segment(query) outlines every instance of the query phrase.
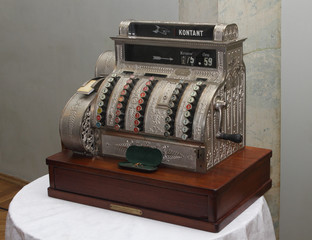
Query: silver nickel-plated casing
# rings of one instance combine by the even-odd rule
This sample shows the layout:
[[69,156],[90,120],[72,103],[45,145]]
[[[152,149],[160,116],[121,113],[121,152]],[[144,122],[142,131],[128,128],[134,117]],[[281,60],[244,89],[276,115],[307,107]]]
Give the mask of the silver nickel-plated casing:
[[[243,60],[243,43],[245,39],[238,39],[238,28],[236,24],[175,23],[144,21],[140,22],[128,20],[121,23],[119,29],[119,36],[111,38],[115,41],[115,53],[106,53],[100,56],[96,66],[96,77],[103,77],[103,81],[95,93],[90,96],[82,96],[75,94],[65,107],[60,124],[60,131],[63,144],[66,148],[95,155],[107,155],[125,158],[125,152],[130,145],[147,146],[159,149],[163,155],[162,164],[191,171],[204,172],[241,148],[245,145],[245,108],[246,69]],[[176,59],[168,53],[162,56],[164,49],[169,52],[173,49],[181,49],[177,53],[180,59]],[[198,57],[196,66],[187,61],[197,52],[203,55]],[[219,102],[225,102],[222,108],[217,107]],[[147,51],[151,51],[150,59]],[[150,28],[150,33],[144,30]],[[220,136],[226,136],[223,140]]]

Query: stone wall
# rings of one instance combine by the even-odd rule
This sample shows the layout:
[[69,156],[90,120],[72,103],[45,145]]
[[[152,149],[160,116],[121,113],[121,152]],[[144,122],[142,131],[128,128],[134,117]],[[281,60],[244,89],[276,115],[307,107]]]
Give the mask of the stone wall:
[[244,59],[247,71],[247,84],[246,88],[247,108],[246,145],[272,149],[273,155],[271,162],[271,177],[273,181],[273,187],[265,196],[271,211],[277,238],[279,231],[280,174],[280,105],[281,79],[280,75],[281,45],[280,33],[281,25],[281,0],[275,0],[198,0],[194,1],[180,0],[179,11],[179,17],[180,21],[205,22],[236,23],[239,28],[239,36],[248,38],[244,44]]

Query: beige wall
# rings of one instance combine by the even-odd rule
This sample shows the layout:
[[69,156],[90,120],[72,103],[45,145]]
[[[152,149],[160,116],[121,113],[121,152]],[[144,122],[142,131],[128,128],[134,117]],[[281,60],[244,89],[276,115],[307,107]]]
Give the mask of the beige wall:
[[271,177],[273,181],[273,187],[265,196],[270,208],[276,231],[277,238],[279,231],[280,162],[280,85],[281,81],[280,74],[281,43],[280,34],[281,24],[280,20],[281,8],[281,0],[263,0],[259,1],[253,0],[248,1],[244,0],[198,0],[194,1],[180,0],[180,20],[184,21],[201,22],[209,22],[214,21],[224,23],[238,23],[240,37],[248,37],[244,44],[244,60],[246,65],[247,73],[246,95],[247,101],[247,112],[246,141],[249,146],[268,148],[273,150],[273,156],[271,160]]

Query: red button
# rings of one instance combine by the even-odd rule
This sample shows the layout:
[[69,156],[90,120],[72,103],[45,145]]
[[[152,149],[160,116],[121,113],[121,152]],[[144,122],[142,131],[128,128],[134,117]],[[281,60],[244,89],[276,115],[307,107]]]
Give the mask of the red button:
[[138,102],[140,105],[144,103],[144,100],[142,98],[138,100]]
[[153,81],[154,79],[153,75],[152,77],[149,78],[150,81]]
[[143,91],[140,95],[142,99],[143,98],[146,97],[146,93],[144,92]]
[[127,91],[126,90],[122,90],[121,95],[126,95],[127,93]]
[[132,79],[128,79],[126,82],[127,84],[131,84],[133,82]]
[[124,97],[122,96],[120,96],[118,100],[119,102],[123,102],[124,101]]
[[100,121],[101,120],[101,116],[99,115],[96,116],[97,121]]
[[129,89],[129,85],[127,84],[125,85],[124,86],[123,88],[126,90]]
[[186,107],[187,110],[191,110],[192,109],[192,105],[190,104],[189,103]]
[[141,117],[141,114],[137,112],[135,115],[136,120],[137,119]]
[[135,133],[137,133],[141,130],[137,127],[135,127],[134,130]]
[[118,117],[115,118],[115,123],[119,124],[118,123],[120,122],[120,118]]
[[151,86],[152,84],[151,80],[150,82],[149,80],[147,83],[146,81],[146,86]]
[[142,110],[142,106],[138,105],[136,109],[138,112]]
[[140,122],[139,120],[135,120],[134,123],[135,126],[137,126],[141,123]]
[[120,130],[120,125],[117,124],[114,126],[115,130]]
[[117,105],[117,109],[121,109],[123,107],[122,103],[118,103]]
[[116,111],[116,116],[119,116],[121,113],[121,111],[119,110]]
[[144,86],[146,87],[143,87],[143,91],[146,92],[149,90],[148,86]]

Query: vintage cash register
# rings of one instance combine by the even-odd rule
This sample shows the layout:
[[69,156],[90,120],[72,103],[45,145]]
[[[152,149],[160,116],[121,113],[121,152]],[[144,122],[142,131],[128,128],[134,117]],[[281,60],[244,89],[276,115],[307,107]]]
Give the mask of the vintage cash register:
[[270,170],[271,151],[257,148],[245,147],[245,128],[246,124],[245,103],[246,70],[243,60],[243,39],[238,39],[238,28],[236,24],[199,24],[133,21],[125,21],[120,24],[118,36],[112,38],[115,42],[115,52],[104,52],[96,62],[95,77],[83,84],[65,106],[60,121],[60,133],[63,151],[47,158],[50,177],[50,187],[48,191],[50,196],[200,229],[215,232],[220,230],[249,205],[271,187]]

